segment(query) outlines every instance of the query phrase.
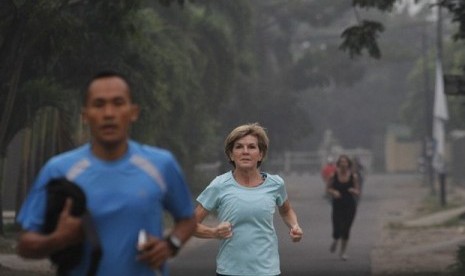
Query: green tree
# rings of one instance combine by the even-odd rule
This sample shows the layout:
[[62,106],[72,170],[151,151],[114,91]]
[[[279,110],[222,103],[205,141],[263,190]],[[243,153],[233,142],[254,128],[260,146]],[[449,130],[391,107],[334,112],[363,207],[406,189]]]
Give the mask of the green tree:
[[[82,1],[2,1],[0,5],[0,65],[0,122],[0,167],[2,173],[5,160],[6,147],[16,134],[23,129],[30,127],[38,112],[42,112],[46,106],[54,109],[45,113],[54,115],[45,116],[42,125],[43,131],[60,130],[55,137],[59,138],[56,143],[62,147],[56,147],[48,140],[35,154],[33,159],[41,163],[50,155],[66,148],[65,144],[70,145],[67,141],[71,134],[58,135],[64,131],[68,133],[72,132],[72,124],[65,126],[59,122],[58,118],[67,118],[62,114],[77,110],[71,108],[79,98],[75,84],[81,81],[82,76],[78,73],[88,71],[86,55],[72,56],[85,48],[86,52],[100,42],[84,43],[95,33],[96,25],[118,28],[124,15],[128,14],[135,3],[134,1],[101,1],[92,4]],[[74,93],[68,94],[66,87],[74,87]],[[2,175],[0,175],[0,188],[3,184]],[[100,20],[90,17],[97,14]],[[0,215],[3,209],[0,200]],[[32,136],[37,138],[37,130]],[[88,33],[85,27],[93,31]],[[39,166],[35,166],[33,170],[37,170]],[[62,61],[76,61],[67,63]]]
[[[327,52],[329,56],[338,50],[328,45],[327,51],[318,51],[311,49],[301,49],[301,44],[322,40],[317,34],[313,33],[311,28],[320,28],[325,27],[332,23],[338,15],[344,14],[352,6],[346,1],[297,1],[285,2],[284,1],[250,1],[252,34],[250,38],[245,41],[251,50],[248,55],[253,62],[253,74],[240,74],[233,97],[229,104],[225,105],[222,121],[226,123],[224,133],[230,128],[241,123],[253,121],[258,121],[269,128],[271,140],[273,144],[272,151],[277,152],[292,148],[304,137],[312,132],[312,119],[307,112],[318,102],[313,102],[309,107],[301,104],[302,97],[312,88],[325,86],[331,81],[341,81],[337,73],[331,70],[345,67],[336,59],[328,64],[320,63]],[[346,65],[351,66],[351,62],[341,61]]]
[[[133,130],[134,136],[145,142],[170,148],[175,152],[191,174],[194,163],[205,158],[218,143],[217,138],[219,102],[226,101],[239,64],[234,44],[239,41],[223,17],[211,15],[205,5],[186,5],[183,9],[171,4],[184,1],[90,1],[42,1],[32,3],[2,2],[0,36],[2,52],[0,62],[7,72],[16,70],[17,74],[9,77],[14,85],[0,87],[2,110],[11,110],[3,113],[1,130],[5,137],[0,145],[5,149],[9,142],[19,131],[24,130],[24,153],[23,170],[28,172],[18,188],[18,203],[22,199],[38,169],[49,156],[64,149],[59,147],[49,147],[44,141],[45,134],[54,137],[72,137],[74,145],[83,141],[79,132],[82,128],[77,122],[79,115],[80,90],[88,75],[100,70],[109,68],[121,71],[134,81],[137,99],[143,110],[143,116]],[[23,33],[17,27],[17,21],[25,26]],[[15,40],[8,37],[13,36],[28,38]],[[16,51],[22,54],[14,60]],[[231,7],[240,6],[239,1]],[[57,143],[62,143],[63,139],[57,139]],[[1,75],[6,81],[9,76]],[[68,135],[58,135],[67,131]],[[38,25],[36,20],[43,21]]]
[[[347,27],[342,33],[343,40],[340,46],[341,49],[348,52],[353,57],[361,55],[365,49],[371,57],[377,58],[381,58],[381,51],[378,44],[379,35],[384,31],[384,25],[378,21],[372,20],[363,20],[358,14],[358,9],[362,9],[366,10],[371,9],[376,9],[383,12],[391,12],[397,3],[403,0],[353,0],[352,3],[357,20],[357,24]],[[456,40],[461,40],[465,39],[465,4],[463,1],[449,0],[432,0],[430,6],[433,7],[439,5],[448,10],[451,15],[451,20],[459,26],[453,37]],[[415,4],[421,1],[415,0]]]

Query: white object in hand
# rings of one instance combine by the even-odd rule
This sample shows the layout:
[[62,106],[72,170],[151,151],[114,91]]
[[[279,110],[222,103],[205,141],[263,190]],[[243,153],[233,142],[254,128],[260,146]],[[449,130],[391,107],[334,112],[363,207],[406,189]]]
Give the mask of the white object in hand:
[[[147,232],[143,229],[142,228],[139,232],[138,237],[138,245],[139,247],[143,246],[146,243],[148,239]],[[155,270],[155,276],[158,276],[163,275],[160,270]]]
[[144,245],[147,241],[147,234],[145,230],[143,229],[142,228],[139,232],[138,239],[138,246],[140,246]]

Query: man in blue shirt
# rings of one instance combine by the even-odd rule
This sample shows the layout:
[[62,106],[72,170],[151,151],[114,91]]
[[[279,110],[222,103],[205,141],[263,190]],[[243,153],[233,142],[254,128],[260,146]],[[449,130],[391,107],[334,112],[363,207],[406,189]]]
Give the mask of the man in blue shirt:
[[[169,275],[164,264],[167,259],[174,256],[180,248],[192,235],[196,227],[191,196],[178,163],[169,151],[162,149],[137,143],[129,138],[129,126],[138,119],[139,107],[133,103],[129,82],[123,75],[113,72],[102,72],[89,81],[83,102],[82,114],[84,121],[90,126],[91,142],[78,148],[51,158],[41,170],[18,215],[17,220],[24,230],[19,237],[17,249],[19,255],[28,258],[44,258],[62,249],[82,242],[84,238],[82,219],[72,216],[70,212],[73,203],[71,199],[67,200],[58,220],[56,229],[51,234],[44,234],[42,230],[47,196],[46,185],[51,179],[64,178],[75,183],[83,190],[87,200],[87,207],[93,219],[97,233],[100,239],[103,254],[98,266],[97,275],[154,275],[156,270],[165,275]],[[85,275],[90,263],[90,245],[85,241],[85,249],[80,264],[71,271],[70,275]],[[163,216],[165,209],[173,216],[174,225],[170,234],[163,238]],[[144,244],[138,244],[138,235],[141,230],[145,230],[148,236]]]

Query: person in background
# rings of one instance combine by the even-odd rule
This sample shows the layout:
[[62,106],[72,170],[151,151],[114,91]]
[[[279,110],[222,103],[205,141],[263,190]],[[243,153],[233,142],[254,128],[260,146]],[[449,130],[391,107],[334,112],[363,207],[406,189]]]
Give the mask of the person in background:
[[[139,109],[133,102],[130,84],[126,77],[118,73],[109,71],[97,74],[87,84],[83,99],[82,116],[90,128],[91,138],[90,142],[68,152],[57,155],[49,160],[41,170],[16,219],[23,229],[18,239],[17,251],[20,256],[27,258],[44,258],[62,249],[83,241],[82,220],[69,214],[73,204],[69,198],[61,212],[55,231],[45,235],[42,231],[46,198],[46,184],[51,180],[57,178],[65,178],[73,182],[83,190],[87,200],[87,207],[92,217],[102,246],[103,254],[98,267],[97,275],[155,275],[155,270],[166,276],[169,272],[164,264],[169,258],[173,257],[194,232],[196,224],[192,199],[180,167],[172,154],[167,150],[138,143],[129,138],[130,125],[138,119]],[[90,257],[88,249],[82,257],[81,262],[71,271],[70,275],[86,275]],[[168,235],[164,236],[163,222],[165,209],[174,217],[174,226]],[[146,242],[136,247],[140,230],[147,232]]]
[[352,169],[355,174],[357,174],[360,188],[360,193],[359,198],[361,195],[361,193],[362,191],[365,178],[365,170],[363,165],[359,157],[356,156],[352,158],[353,162],[353,169]]
[[320,173],[321,175],[322,181],[323,179],[325,189],[324,193],[324,197],[327,198],[328,196],[328,194],[326,192],[326,187],[328,186],[328,182],[333,176],[336,170],[336,166],[333,157],[329,156],[328,156],[326,160],[326,162],[321,169]]
[[[195,212],[198,223],[194,236],[201,238],[216,239],[220,240],[216,271],[217,275],[280,275],[280,267],[277,236],[275,230],[273,221],[276,205],[284,222],[289,228],[289,234],[292,241],[297,242],[301,240],[303,232],[298,222],[297,216],[290,204],[283,179],[279,176],[260,171],[260,166],[267,153],[269,141],[265,129],[256,123],[239,126],[231,131],[225,141],[225,154],[232,165],[233,169],[215,178],[197,198],[198,203]],[[201,223],[210,214],[216,214],[220,223],[215,226],[208,226]]]
[[334,157],[328,156],[324,165],[321,170],[321,176],[325,184],[328,183],[329,179],[333,176],[336,170],[336,165],[333,158]]
[[330,252],[335,252],[340,243],[340,248],[339,255],[342,260],[347,260],[346,251],[349,239],[351,227],[355,218],[357,206],[357,198],[360,194],[360,190],[358,176],[352,172],[352,163],[350,159],[347,155],[340,155],[336,163],[337,168],[335,173],[332,178],[328,181],[327,191],[332,199],[332,220],[333,234],[332,232],[333,241],[330,247]]

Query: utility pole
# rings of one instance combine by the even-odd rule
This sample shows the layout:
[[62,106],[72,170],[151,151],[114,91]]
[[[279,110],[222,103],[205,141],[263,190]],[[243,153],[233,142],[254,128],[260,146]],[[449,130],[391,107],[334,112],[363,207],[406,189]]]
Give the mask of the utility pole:
[[445,123],[448,119],[447,103],[444,88],[444,75],[442,69],[442,9],[440,5],[440,0],[437,0],[437,37],[436,41],[437,45],[436,55],[436,77],[435,102],[433,116],[433,135],[435,138],[435,148],[434,165],[437,175],[440,188],[440,200],[441,206],[445,206],[447,201],[446,198],[446,181],[447,177],[446,172],[446,164],[445,157],[446,153],[445,148]]
[[440,5],[440,0],[438,0],[437,5],[437,41],[436,39],[437,47],[437,52],[436,52],[438,60],[442,62],[442,52],[443,48],[442,43],[442,9]]
[[424,22],[422,29],[422,42],[423,74],[424,82],[425,116],[425,129],[423,145],[424,171],[425,178],[427,185],[430,189],[430,195],[435,195],[436,194],[434,182],[434,174],[432,164],[433,151],[432,130],[432,124],[431,126],[432,118],[432,103],[430,79],[429,71],[428,66],[428,33],[427,35],[428,27],[428,22]]

